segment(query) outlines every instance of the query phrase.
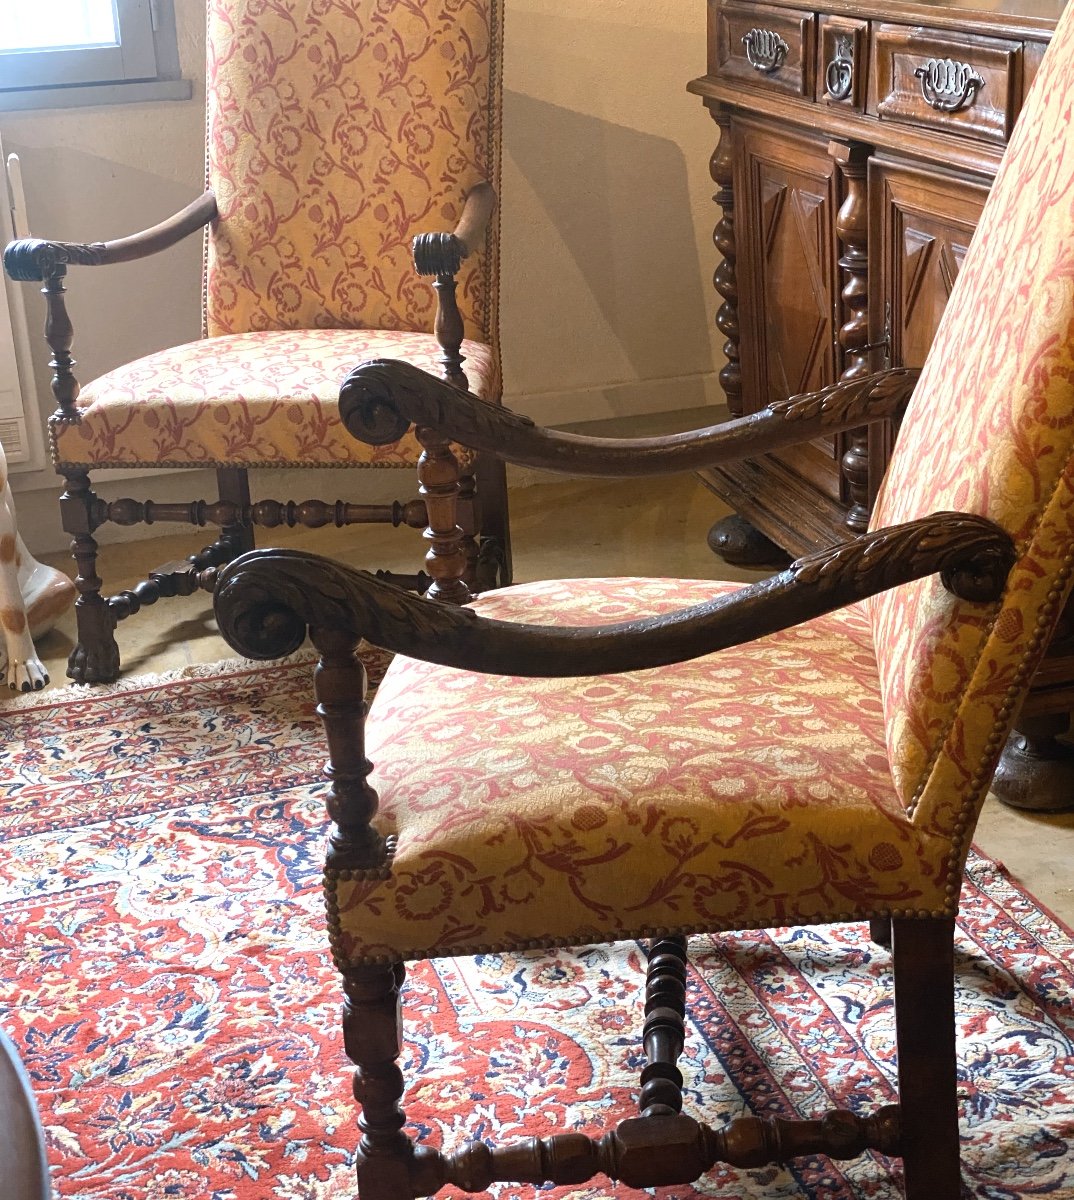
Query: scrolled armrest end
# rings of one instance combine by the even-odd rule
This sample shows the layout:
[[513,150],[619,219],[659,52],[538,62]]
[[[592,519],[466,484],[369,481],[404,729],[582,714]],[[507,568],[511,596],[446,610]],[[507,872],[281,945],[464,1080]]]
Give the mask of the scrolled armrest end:
[[219,573],[214,595],[214,608],[222,635],[233,648],[246,657],[260,661],[281,658],[297,650],[307,638],[307,624],[300,612],[301,604],[288,604],[290,597],[285,587],[280,595],[265,585],[265,581],[257,572],[254,553],[239,557]]
[[415,268],[421,276],[454,276],[469,252],[465,243],[453,233],[427,233],[418,235],[413,239],[413,255]]
[[1016,560],[1017,555],[1013,543],[1001,531],[997,531],[996,540],[991,544],[982,540],[982,544],[972,550],[965,559],[940,571],[941,581],[946,590],[962,600],[980,603],[990,603],[999,599],[1003,594],[1010,571]]
[[41,282],[44,278],[41,249],[48,244],[39,239],[19,239],[8,244],[4,252],[4,269],[11,279],[21,282]]
[[4,269],[13,280],[24,282],[40,282],[54,275],[63,274],[67,264],[98,265],[105,258],[105,247],[103,243],[65,243],[31,238],[12,241],[4,250]]
[[339,410],[341,421],[350,434],[359,441],[372,446],[389,445],[401,439],[411,427],[411,421],[399,409],[394,401],[394,388],[398,386],[384,369],[385,364],[375,360],[360,365],[347,376],[341,387],[339,397]]

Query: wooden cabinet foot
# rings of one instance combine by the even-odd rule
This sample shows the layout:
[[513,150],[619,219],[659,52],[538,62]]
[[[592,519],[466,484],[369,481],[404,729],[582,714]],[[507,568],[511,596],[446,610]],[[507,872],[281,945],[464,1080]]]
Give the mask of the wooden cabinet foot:
[[715,523],[708,532],[707,539],[710,549],[733,566],[770,566],[774,568],[781,568],[790,562],[790,556],[749,522],[735,513]]
[[1059,741],[1059,735],[1067,732],[1070,725],[1070,714],[1051,714],[1024,719],[1011,734],[1003,753],[991,789],[996,798],[1006,805],[1023,810],[1043,812],[1060,812],[1074,809],[1074,745],[1067,741]]

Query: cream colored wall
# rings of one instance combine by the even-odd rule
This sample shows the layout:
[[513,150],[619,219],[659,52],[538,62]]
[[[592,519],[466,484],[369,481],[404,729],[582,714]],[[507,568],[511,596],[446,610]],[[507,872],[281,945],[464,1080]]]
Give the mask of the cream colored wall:
[[[712,326],[712,186],[707,169],[716,129],[684,84],[703,70],[705,4],[695,0],[507,0],[504,125],[502,331],[508,403],[544,423],[561,423],[711,404],[720,400],[714,374],[719,342]],[[118,236],[154,223],[197,196],[202,180],[203,1],[175,0],[183,74],[195,80],[194,101],[0,114],[0,130],[6,149],[21,156],[33,233],[65,239],[94,240]],[[73,270],[68,284],[80,378],[87,379],[130,358],[197,336],[200,248],[195,239],[152,260],[97,271]],[[52,408],[42,356],[38,378],[43,413]],[[51,471],[20,480],[20,490],[52,484]],[[31,297],[30,330],[41,328],[41,302]],[[25,495],[19,509],[39,502]]]
[[505,81],[503,215],[505,256],[503,310],[505,380],[510,402],[548,423],[699,405],[716,399],[713,371],[719,348],[712,325],[714,252],[710,237],[715,218],[708,164],[717,131],[699,101],[685,92],[685,82],[705,70],[705,3],[696,0],[507,0]]

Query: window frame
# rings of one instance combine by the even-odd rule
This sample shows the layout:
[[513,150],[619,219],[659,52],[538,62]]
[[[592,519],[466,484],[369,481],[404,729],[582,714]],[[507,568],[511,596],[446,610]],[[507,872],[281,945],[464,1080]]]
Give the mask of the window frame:
[[[147,87],[162,88],[162,97],[176,95],[174,82],[180,79],[174,12],[171,0],[111,0],[119,42],[111,44],[0,51],[0,110],[102,102],[105,94],[118,101],[136,97],[122,95],[123,88],[144,97]],[[189,85],[181,90],[189,96]]]

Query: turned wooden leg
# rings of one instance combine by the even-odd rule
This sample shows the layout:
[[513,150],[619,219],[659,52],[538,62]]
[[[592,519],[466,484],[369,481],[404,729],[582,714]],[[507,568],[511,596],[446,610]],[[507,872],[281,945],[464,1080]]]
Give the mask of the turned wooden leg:
[[102,581],[97,572],[97,543],[92,535],[99,523],[100,502],[92,490],[88,474],[84,471],[65,472],[66,487],[60,498],[61,519],[64,530],[72,536],[71,550],[77,565],[75,585],[79,595],[75,604],[77,642],[69,657],[67,675],[78,684],[107,683],[118,678],[120,667],[119,648],[114,636],[116,620],[101,592]]
[[[843,321],[838,332],[838,341],[844,354],[841,380],[853,380],[870,372],[868,301],[868,197],[866,181],[870,148],[861,144],[832,142],[828,150],[839,165],[844,195],[836,220],[836,230],[842,250],[838,263],[845,279],[841,295]],[[849,509],[844,523],[855,534],[864,533],[868,526],[870,507],[870,484],[869,429],[862,427],[845,434],[841,467]]]
[[[254,528],[249,520],[241,520],[222,525],[219,535],[213,543],[191,557],[191,561],[196,569],[201,570],[213,566],[223,565],[242,554],[255,548]],[[241,512],[248,513],[251,507],[248,474],[246,468],[220,468],[216,471],[220,502],[232,504]]]
[[875,918],[869,921],[870,937],[874,944],[882,948],[890,948],[892,943],[892,930],[890,918]]
[[1070,733],[1071,717],[1070,713],[1047,713],[1031,716],[1023,715],[1018,719],[1002,754],[990,791],[1003,803],[1011,807],[1031,811],[1064,812],[1074,808],[1074,745],[1058,738]]
[[906,1200],[959,1200],[961,1193],[954,1004],[954,921],[947,919],[894,919],[892,925],[900,1111],[900,1139],[904,1169]]
[[463,531],[458,523],[459,465],[447,439],[431,427],[417,426],[416,436],[423,449],[418,462],[419,495],[425,502],[429,524],[423,535],[429,548],[425,558],[426,569],[432,581],[426,593],[428,597],[451,603],[464,604],[472,597],[464,578],[468,562],[463,546]]
[[405,974],[403,964],[357,967],[344,971],[345,1000],[343,1022],[346,1053],[356,1067],[353,1079],[353,1095],[362,1108],[358,1124],[362,1134],[356,1164],[360,1200],[410,1200],[414,1194],[411,1181],[413,1145],[403,1131],[405,1116],[400,1102],[404,1089],[403,1074],[396,1063],[402,1047],[402,1028],[400,990]]
[[642,1089],[639,1099],[639,1110],[643,1117],[672,1115],[681,1112],[683,1078],[676,1064],[685,1041],[685,1008],[687,965],[687,944],[684,936],[672,936],[656,940],[650,948],[647,970],[645,1017],[643,1040],[647,1063],[641,1074]]
[[459,489],[457,497],[457,513],[458,523],[462,533],[460,545],[466,561],[463,579],[471,593],[477,591],[477,578],[479,551],[477,536],[479,524],[479,513],[476,480],[472,470],[459,476]]
[[506,467],[503,461],[488,455],[481,455],[476,466],[476,514],[479,548],[476,582],[478,592],[510,586],[513,575],[510,535]]
[[713,232],[713,242],[722,259],[713,277],[713,286],[723,302],[715,318],[715,324],[725,338],[723,349],[727,362],[720,372],[719,379],[732,417],[740,417],[743,411],[740,353],[739,295],[737,280],[735,222],[734,157],[730,114],[714,105],[710,105],[710,115],[720,129],[720,138],[709,164],[710,176],[719,189],[713,198],[722,211],[722,215]]

